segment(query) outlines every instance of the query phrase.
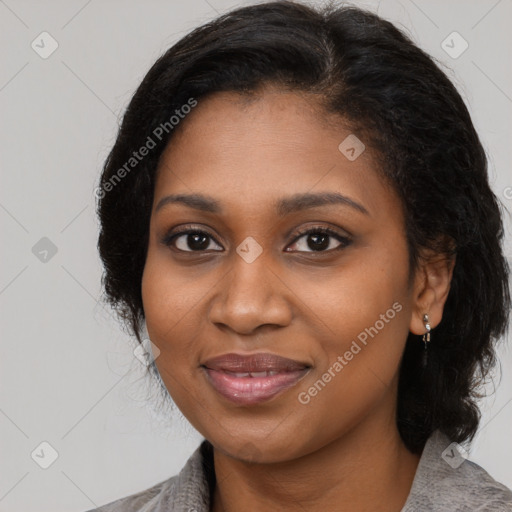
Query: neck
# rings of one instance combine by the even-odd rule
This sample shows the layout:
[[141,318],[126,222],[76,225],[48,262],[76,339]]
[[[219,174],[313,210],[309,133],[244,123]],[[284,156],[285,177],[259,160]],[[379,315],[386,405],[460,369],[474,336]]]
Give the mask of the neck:
[[346,512],[400,512],[410,491],[420,457],[409,452],[400,437],[395,422],[389,420],[383,424],[359,425],[349,432],[318,450],[293,460],[269,464],[251,463],[233,458],[214,449],[215,471],[217,478],[212,507],[212,512],[233,512],[241,510],[261,511],[278,510],[285,512],[307,510],[311,512],[342,509]]

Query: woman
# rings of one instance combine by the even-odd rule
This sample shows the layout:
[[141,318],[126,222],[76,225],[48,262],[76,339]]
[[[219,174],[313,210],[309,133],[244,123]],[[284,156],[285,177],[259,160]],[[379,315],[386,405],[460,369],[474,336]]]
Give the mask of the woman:
[[326,511],[512,510],[512,492],[466,458],[461,444],[472,440],[480,423],[476,399],[478,381],[493,367],[495,342],[505,332],[510,302],[507,265],[500,246],[503,234],[499,203],[488,185],[485,154],[462,98],[433,61],[390,23],[354,7],[317,10],[290,1],[240,8],[190,33],[164,54],[148,72],[127,109],[118,137],[105,165],[98,190],[100,227],[99,250],[105,266],[104,282],[107,298],[141,343],[144,331],[160,352],[150,368],[188,420],[206,438],[177,476],[97,509],[101,511]]

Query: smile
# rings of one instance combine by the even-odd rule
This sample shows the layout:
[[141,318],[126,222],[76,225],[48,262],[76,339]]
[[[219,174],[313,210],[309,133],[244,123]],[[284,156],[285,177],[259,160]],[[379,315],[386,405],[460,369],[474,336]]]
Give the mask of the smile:
[[219,394],[230,401],[239,405],[253,405],[267,401],[293,386],[303,378],[311,370],[309,365],[268,353],[250,355],[228,354],[207,361],[201,365],[209,383]]

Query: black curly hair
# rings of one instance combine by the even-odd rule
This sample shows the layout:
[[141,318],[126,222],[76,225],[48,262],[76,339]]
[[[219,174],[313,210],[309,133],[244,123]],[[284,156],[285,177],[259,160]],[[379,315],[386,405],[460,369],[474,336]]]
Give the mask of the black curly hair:
[[[232,91],[248,95],[265,85],[274,85],[287,90],[310,93],[324,112],[340,115],[361,138],[369,142],[381,161],[379,172],[392,184],[403,202],[411,273],[417,266],[423,248],[457,257],[442,320],[433,332],[427,369],[422,375],[419,364],[422,347],[417,335],[409,334],[400,369],[396,425],[408,449],[419,454],[431,433],[438,428],[459,444],[474,438],[481,417],[477,405],[480,385],[496,362],[495,344],[507,329],[510,306],[509,267],[502,251],[503,226],[501,205],[489,186],[485,153],[462,98],[442,70],[400,30],[378,16],[355,7],[329,6],[317,9],[290,0],[242,7],[190,32],[155,62],[141,83],[126,110],[115,143],[105,163],[97,191],[97,211],[101,225],[98,247],[104,266],[103,282],[106,301],[116,310],[125,327],[141,342],[140,332],[144,318],[141,284],[147,249],[149,225],[158,159],[174,133],[172,117],[183,117],[184,107],[218,91]],[[133,152],[148,146],[143,158]]]

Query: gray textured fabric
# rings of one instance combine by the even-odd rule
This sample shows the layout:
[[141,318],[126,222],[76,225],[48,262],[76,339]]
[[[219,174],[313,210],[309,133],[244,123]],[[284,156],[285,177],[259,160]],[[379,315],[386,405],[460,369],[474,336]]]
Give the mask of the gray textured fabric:
[[[496,512],[512,512],[512,492],[503,485],[495,481],[488,473],[475,463],[460,458],[455,450],[450,448],[450,442],[446,436],[438,431],[431,436],[425,445],[408,498],[400,512],[473,512],[485,511]],[[212,454],[204,440],[200,447],[194,452],[178,475],[157,484],[146,490],[115,501],[93,510],[97,512],[209,512],[209,485],[211,481],[207,469],[213,467]]]

